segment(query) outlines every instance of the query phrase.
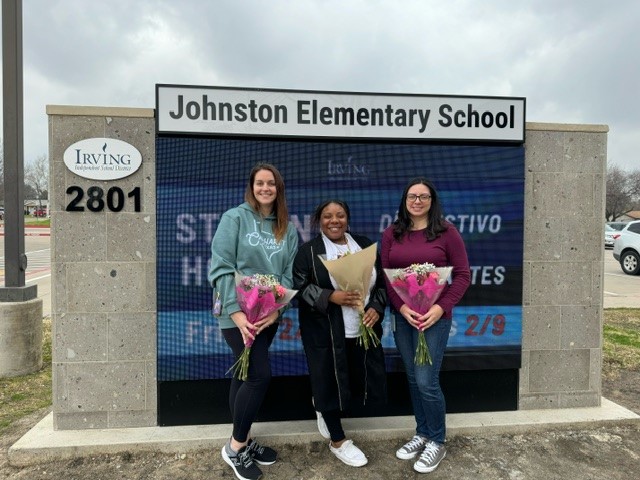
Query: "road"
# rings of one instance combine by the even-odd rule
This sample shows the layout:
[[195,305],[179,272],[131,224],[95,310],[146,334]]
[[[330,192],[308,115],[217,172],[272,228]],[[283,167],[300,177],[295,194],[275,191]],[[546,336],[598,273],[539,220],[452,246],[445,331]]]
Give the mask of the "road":
[[606,249],[604,256],[604,300],[603,304],[604,308],[640,308],[640,275],[633,276],[623,273],[619,263],[613,257],[611,249]]
[[[604,254],[604,308],[614,308],[619,307],[640,308],[640,276],[631,276],[623,273],[618,262],[612,257],[612,250],[608,249]],[[30,285],[34,283],[38,284],[38,296],[43,299],[43,312],[45,316],[49,316],[51,311],[51,281],[50,258],[50,236],[25,236],[25,250],[28,260],[28,264],[26,276],[26,284]],[[0,286],[4,286],[4,237],[0,235]]]
[[[27,270],[25,275],[26,285],[37,284],[38,297],[42,298],[43,302],[43,316],[50,316],[51,312],[51,271],[50,248],[50,236],[34,236],[30,235],[25,237],[25,251],[28,260],[27,265]],[[0,236],[0,286],[5,286],[5,281],[4,236]]]

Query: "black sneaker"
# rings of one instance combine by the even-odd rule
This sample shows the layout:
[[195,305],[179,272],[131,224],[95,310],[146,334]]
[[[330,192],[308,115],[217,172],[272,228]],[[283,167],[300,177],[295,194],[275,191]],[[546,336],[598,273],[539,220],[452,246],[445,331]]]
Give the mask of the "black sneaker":
[[254,462],[246,446],[239,450],[235,456],[232,456],[227,453],[226,445],[222,447],[221,455],[225,462],[232,467],[236,476],[239,480],[259,480],[262,476],[262,472]]
[[253,439],[250,439],[248,444],[247,449],[255,462],[261,465],[271,465],[275,463],[277,458],[277,452],[269,447],[263,446]]

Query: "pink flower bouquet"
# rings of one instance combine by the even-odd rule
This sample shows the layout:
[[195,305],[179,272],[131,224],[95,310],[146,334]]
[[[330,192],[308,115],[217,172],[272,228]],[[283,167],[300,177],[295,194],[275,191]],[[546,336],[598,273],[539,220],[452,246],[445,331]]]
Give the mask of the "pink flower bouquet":
[[[255,323],[288,304],[298,291],[287,289],[280,285],[273,275],[263,274],[256,274],[249,276],[242,276],[236,273],[236,293],[239,306],[251,324]],[[236,376],[243,381],[247,379],[250,353],[253,340],[247,339],[243,351],[238,359],[226,373],[233,371]]]
[[[393,289],[407,306],[421,315],[426,314],[439,297],[446,284],[453,267],[436,267],[428,262],[423,264],[413,264],[403,269],[384,269],[386,274]],[[415,365],[433,364],[424,335],[424,331],[420,330],[418,340],[418,344],[414,359]]]
[[372,327],[367,326],[363,324],[364,310],[364,302],[369,290],[372,272],[375,265],[377,244],[375,243],[355,253],[350,253],[333,260],[327,260],[325,255],[319,255],[320,259],[325,267],[338,285],[340,290],[346,291],[351,290],[360,292],[362,301],[357,309],[360,321],[359,329],[358,344],[363,346],[366,351],[371,346],[375,347],[379,345],[380,341]]

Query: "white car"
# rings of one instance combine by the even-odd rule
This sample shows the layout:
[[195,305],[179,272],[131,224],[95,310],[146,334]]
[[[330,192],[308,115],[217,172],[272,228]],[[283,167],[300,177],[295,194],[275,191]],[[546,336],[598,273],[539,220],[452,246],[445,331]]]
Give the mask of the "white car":
[[631,275],[636,275],[640,274],[640,220],[630,222],[620,231],[620,235],[615,239],[613,249],[613,257],[619,262],[624,273]]
[[605,223],[604,238],[604,244],[605,248],[613,248],[615,239],[620,235],[620,231],[616,229]]

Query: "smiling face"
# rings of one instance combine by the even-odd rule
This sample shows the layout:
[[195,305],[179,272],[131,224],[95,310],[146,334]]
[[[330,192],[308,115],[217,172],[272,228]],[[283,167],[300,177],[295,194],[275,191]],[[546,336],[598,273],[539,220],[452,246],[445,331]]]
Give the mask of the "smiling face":
[[277,191],[275,178],[273,173],[268,170],[259,170],[255,176],[253,184],[253,194],[259,205],[260,210],[264,214],[270,214],[273,210],[274,204],[277,197]]
[[346,240],[345,235],[348,225],[348,215],[343,207],[335,203],[330,203],[321,211],[320,222],[320,227],[325,236],[335,243],[340,243]]
[[418,183],[418,184],[413,185],[408,189],[406,201],[406,207],[410,217],[415,224],[417,220],[426,219],[431,205],[431,191],[426,185]]

